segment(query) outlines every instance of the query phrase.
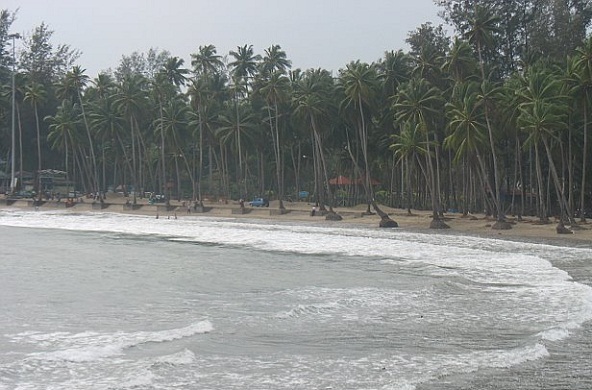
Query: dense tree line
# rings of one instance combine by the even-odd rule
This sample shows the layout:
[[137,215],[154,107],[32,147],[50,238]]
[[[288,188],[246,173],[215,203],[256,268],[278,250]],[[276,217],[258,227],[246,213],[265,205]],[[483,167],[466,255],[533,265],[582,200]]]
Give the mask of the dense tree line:
[[[584,222],[591,199],[588,135],[592,86],[592,37],[586,35],[592,16],[592,3],[586,0],[546,0],[492,1],[437,0],[444,20],[455,30],[449,37],[444,28],[427,22],[408,34],[409,51],[390,51],[372,64],[354,60],[335,73],[322,69],[294,69],[285,51],[276,44],[257,54],[251,45],[243,45],[223,56],[213,45],[198,46],[189,63],[158,49],[124,56],[116,69],[90,78],[82,67],[74,66],[79,53],[66,45],[53,46],[52,32],[44,23],[22,40],[17,61],[13,63],[10,27],[16,15],[4,9],[0,15],[0,156],[7,169],[10,152],[11,69],[16,68],[17,170],[63,169],[80,191],[101,191],[120,186],[135,195],[150,191],[200,201],[206,197],[237,198],[264,194],[283,201],[306,189],[329,215],[338,203],[367,203],[369,213],[375,201],[395,207],[433,210],[433,227],[447,227],[441,218],[446,210],[455,209],[465,214],[484,210],[497,218],[496,228],[508,228],[505,215],[537,215],[543,223],[553,216],[574,227],[578,218]],[[355,185],[345,187],[330,184],[338,174],[351,178]]]

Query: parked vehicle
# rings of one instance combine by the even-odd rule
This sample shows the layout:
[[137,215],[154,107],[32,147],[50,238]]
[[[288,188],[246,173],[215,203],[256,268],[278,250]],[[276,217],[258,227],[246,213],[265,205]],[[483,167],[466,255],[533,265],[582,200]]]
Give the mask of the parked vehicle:
[[250,203],[249,201],[250,206],[255,207],[269,207],[269,200],[265,198],[257,197],[258,198],[254,198]]

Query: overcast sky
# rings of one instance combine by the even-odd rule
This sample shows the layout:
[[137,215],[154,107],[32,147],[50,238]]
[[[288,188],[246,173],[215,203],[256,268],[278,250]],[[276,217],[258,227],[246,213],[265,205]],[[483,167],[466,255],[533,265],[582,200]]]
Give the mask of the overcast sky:
[[274,44],[279,44],[292,62],[293,68],[321,68],[336,71],[354,59],[369,62],[378,60],[386,50],[408,49],[405,40],[409,32],[429,21],[437,25],[443,22],[437,15],[438,9],[431,0],[308,0],[293,1],[277,0],[42,0],[3,0],[0,8],[12,11],[19,10],[11,32],[30,34],[34,28],[44,22],[54,31],[52,42],[56,44],[67,44],[83,53],[78,62],[92,79],[99,71],[117,67],[123,55],[129,55],[135,51],[147,52],[150,47],[167,50],[173,55],[184,59],[190,68],[190,53],[195,53],[200,45],[214,44],[221,56],[241,45],[253,44],[256,54],[263,54],[264,50]]

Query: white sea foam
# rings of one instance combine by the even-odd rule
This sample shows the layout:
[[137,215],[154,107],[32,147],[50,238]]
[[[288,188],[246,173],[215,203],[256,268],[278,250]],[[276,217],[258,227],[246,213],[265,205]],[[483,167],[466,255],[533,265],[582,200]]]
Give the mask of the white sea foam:
[[[158,343],[176,340],[194,335],[207,333],[213,330],[212,324],[207,320],[194,323],[186,327],[161,331],[145,332],[144,331],[131,333],[119,332],[112,334],[98,334],[89,332],[90,337],[81,337],[81,334],[65,335],[63,333],[50,335],[44,338],[60,349],[49,352],[35,352],[30,356],[37,359],[52,361],[89,362],[104,358],[122,355],[126,349],[139,345],[152,342]],[[39,338],[36,333],[33,338]]]
[[184,350],[174,354],[159,357],[155,359],[156,363],[175,365],[186,365],[190,364],[195,363],[196,357],[194,353],[188,349],[184,349]]

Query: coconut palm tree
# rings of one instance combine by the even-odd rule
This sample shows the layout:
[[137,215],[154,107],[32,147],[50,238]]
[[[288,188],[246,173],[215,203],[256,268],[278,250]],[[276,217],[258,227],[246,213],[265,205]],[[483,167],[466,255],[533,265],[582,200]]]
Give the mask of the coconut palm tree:
[[182,147],[184,136],[187,126],[189,115],[189,108],[185,101],[180,96],[170,100],[164,105],[162,115],[156,119],[155,126],[155,135],[161,135],[164,139],[162,145],[170,154],[175,163],[177,182],[177,195],[180,199],[181,194],[180,187],[180,174],[178,164],[179,157],[184,162],[188,171],[193,187],[194,185],[194,177],[189,166],[186,156]]
[[442,102],[442,96],[440,90],[432,86],[424,79],[412,78],[409,82],[405,83],[400,89],[394,104],[394,109],[396,113],[396,119],[403,124],[407,122],[414,127],[418,126],[425,138],[426,152],[426,181],[430,189],[430,193],[433,212],[430,228],[436,229],[449,228],[440,217],[440,207],[438,182],[432,159],[432,153],[433,143],[431,139],[431,125],[433,122],[433,116],[438,114],[438,107]]
[[[328,168],[325,155],[324,144],[324,139],[322,131],[322,125],[326,126],[327,119],[334,110],[332,106],[332,101],[335,88],[331,74],[324,70],[309,70],[295,85],[293,97],[294,115],[301,117],[310,127],[312,131],[313,147],[313,156],[315,171],[315,181],[317,186],[319,207],[322,212],[326,211],[325,203],[328,199],[329,210],[326,219],[337,220],[343,219],[333,209],[333,194],[329,183]],[[327,195],[327,200],[323,188],[325,188]]]
[[357,112],[355,121],[358,132],[358,137],[364,162],[364,186],[366,194],[367,208],[367,213],[371,215],[370,208],[374,196],[371,182],[371,170],[369,162],[368,149],[370,114],[371,109],[375,104],[375,100],[380,91],[380,85],[378,76],[375,67],[369,65],[358,61],[347,65],[345,70],[341,71],[341,80],[343,87],[345,98],[341,105],[353,107]]
[[26,86],[25,89],[24,101],[28,101],[33,107],[35,117],[37,140],[37,149],[38,165],[36,177],[37,179],[35,184],[40,200],[41,198],[41,193],[40,172],[42,169],[41,142],[41,136],[39,116],[39,105],[45,102],[47,95],[43,85],[40,83],[33,81]]
[[47,138],[51,148],[55,150],[62,150],[65,154],[65,169],[67,182],[70,183],[70,179],[69,160],[69,151],[72,150],[75,154],[77,139],[77,128],[79,124],[79,116],[73,103],[69,100],[64,100],[57,110],[54,116],[47,116],[43,119],[49,123],[49,132]]
[[592,36],[585,40],[582,46],[576,49],[575,62],[575,72],[578,83],[577,88],[584,97],[578,100],[581,102],[583,118],[583,134],[582,171],[580,195],[580,220],[585,223],[585,201],[586,185],[588,145],[588,116],[591,97],[592,99]]
[[475,46],[477,51],[482,83],[482,97],[484,101],[485,109],[485,116],[488,132],[493,165],[494,177],[494,189],[495,203],[497,214],[497,222],[491,227],[494,229],[500,229],[504,230],[511,229],[512,225],[506,222],[501,201],[501,184],[499,176],[498,162],[493,127],[491,121],[491,108],[492,98],[495,93],[495,88],[486,76],[483,55],[483,50],[488,46],[492,46],[494,42],[494,35],[498,32],[500,19],[493,14],[490,10],[482,6],[476,6],[474,14],[468,19],[468,28],[465,35],[469,42]]
[[262,87],[261,92],[264,96],[267,104],[266,109],[269,123],[276,168],[276,178],[278,187],[279,209],[284,210],[283,198],[284,192],[283,177],[282,173],[283,169],[282,147],[280,125],[280,117],[282,114],[280,111],[280,103],[288,101],[290,82],[288,77],[278,71],[274,71]]
[[394,134],[392,138],[394,142],[388,148],[393,151],[399,165],[404,163],[405,173],[405,178],[407,190],[407,212],[410,216],[413,203],[413,189],[411,183],[411,175],[415,166],[414,161],[417,161],[422,173],[427,177],[425,168],[420,157],[427,153],[419,125],[414,125],[410,122],[406,122],[402,128],[400,134]]
[[213,44],[203,46],[199,46],[197,53],[191,54],[191,64],[196,74],[201,76],[205,76],[219,72],[223,68],[224,64],[221,56],[217,54],[216,48]]
[[[491,187],[487,178],[484,159],[481,151],[487,149],[487,142],[485,118],[481,103],[478,96],[478,92],[479,84],[472,82],[455,85],[454,100],[446,104],[446,111],[449,119],[448,126],[450,133],[444,140],[444,146],[455,152],[454,163],[465,163],[476,160],[481,174],[482,188]],[[467,203],[468,201],[467,196],[464,197],[465,202],[464,213],[468,211]]]
[[[237,159],[239,163],[237,170],[237,178],[243,178],[242,167],[239,162],[244,160],[243,151],[243,144],[245,140],[251,140],[253,132],[256,126],[257,121],[251,107],[247,102],[242,102],[238,108],[238,115],[236,115],[234,107],[227,105],[225,111],[219,116],[218,120],[220,125],[215,131],[215,135],[222,147],[228,147],[237,154]],[[240,197],[246,196],[248,190],[245,183],[241,188],[242,181],[238,180],[239,186],[239,190],[244,194]],[[223,165],[227,165],[226,160]],[[231,195],[228,191],[227,196]],[[231,190],[227,187],[227,191]],[[240,122],[235,121],[240,120]]]
[[[237,51],[230,51],[229,54],[235,59],[229,65],[235,92],[235,110],[236,118],[235,123],[237,126],[241,123],[239,105],[239,100],[242,94],[248,95],[249,87],[248,80],[256,73],[258,61],[262,58],[258,55],[254,55],[253,45],[246,45],[237,47]],[[236,131],[238,152],[239,168],[239,174],[238,181],[244,185],[244,193],[247,193],[246,180],[244,182],[241,137],[241,130],[237,127]]]
[[95,149],[90,127],[87,118],[82,93],[90,78],[85,73],[85,69],[83,69],[79,66],[74,66],[71,71],[67,72],[63,81],[63,87],[64,91],[71,91],[77,97],[79,104],[88,140],[92,166],[90,171],[92,175],[91,183],[93,188],[91,188],[92,192],[97,192],[100,188],[98,180],[98,173],[96,160]]
[[[560,221],[558,228],[562,228],[565,221],[569,221],[573,225],[577,225],[573,219],[573,214],[569,208],[564,192],[553,158],[550,141],[557,138],[558,130],[565,128],[567,110],[566,97],[560,94],[561,88],[561,82],[555,74],[544,69],[533,68],[528,72],[525,86],[520,92],[523,101],[519,106],[520,114],[518,118],[519,126],[528,133],[529,137],[527,141],[534,145],[537,162],[536,166],[540,197],[543,192],[542,184],[544,180],[538,157],[538,146],[542,141],[547,157],[548,163],[561,211]],[[546,214],[542,214],[541,219],[546,219]],[[545,211],[543,202],[541,201],[543,213]]]
[[[125,75],[122,81],[118,86],[114,95],[113,105],[127,120],[129,126],[132,151],[131,166],[127,157],[126,158],[133,182],[134,190],[133,203],[137,203],[138,184],[136,179],[140,176],[138,170],[138,152],[141,134],[139,129],[138,118],[144,111],[147,101],[147,97],[145,89],[147,81],[141,74],[136,73],[134,74]],[[119,138],[120,145],[126,154],[123,139]]]
[[291,61],[287,59],[286,52],[281,49],[280,45],[272,45],[271,47],[265,50],[265,54],[263,58],[262,63],[261,69],[263,74],[271,75],[277,72],[284,76],[291,67]]

